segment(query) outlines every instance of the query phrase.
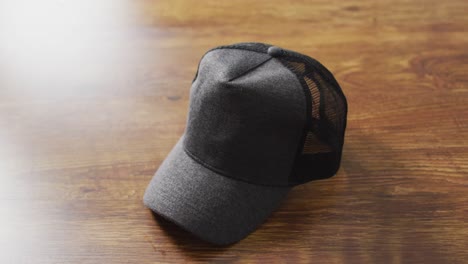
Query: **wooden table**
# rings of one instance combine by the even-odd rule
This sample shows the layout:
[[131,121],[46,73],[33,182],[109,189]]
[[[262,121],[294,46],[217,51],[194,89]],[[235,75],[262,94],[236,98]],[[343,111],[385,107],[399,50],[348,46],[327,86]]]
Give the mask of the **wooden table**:
[[[219,1],[58,1],[50,0],[29,2],[1,0],[0,9],[0,263],[138,263],[211,261],[215,262],[364,263],[459,263],[468,261],[468,3],[461,0],[377,1]],[[282,205],[257,231],[241,242],[229,247],[212,247],[154,215],[142,205],[142,195],[151,177],[184,130],[191,82],[199,60],[205,51],[215,46],[243,41],[266,42],[307,54],[319,60],[333,72],[348,98],[349,115],[342,166],[336,177],[295,188]]]

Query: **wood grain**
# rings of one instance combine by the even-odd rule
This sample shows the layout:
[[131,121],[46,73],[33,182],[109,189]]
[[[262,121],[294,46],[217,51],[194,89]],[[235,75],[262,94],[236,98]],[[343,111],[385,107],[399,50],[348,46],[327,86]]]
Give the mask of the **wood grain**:
[[[0,263],[135,263],[222,262],[241,263],[468,263],[468,15],[468,2],[460,0],[442,1],[337,1],[185,1],[181,0],[145,1],[18,1],[0,0]],[[216,46],[243,41],[254,41],[270,43],[315,57],[333,72],[348,98],[349,116],[342,167],[335,177],[295,188],[281,206],[260,229],[238,244],[223,248],[208,245],[154,215],[142,205],[142,194],[151,177],[183,131],[187,114],[189,88],[199,60],[206,50]]]

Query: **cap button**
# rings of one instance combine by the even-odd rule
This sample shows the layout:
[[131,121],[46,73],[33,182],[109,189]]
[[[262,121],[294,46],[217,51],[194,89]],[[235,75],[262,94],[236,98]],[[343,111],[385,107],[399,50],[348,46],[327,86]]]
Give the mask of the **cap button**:
[[267,52],[270,56],[275,57],[281,56],[283,53],[283,49],[280,48],[275,46],[270,46],[272,47],[269,47]]

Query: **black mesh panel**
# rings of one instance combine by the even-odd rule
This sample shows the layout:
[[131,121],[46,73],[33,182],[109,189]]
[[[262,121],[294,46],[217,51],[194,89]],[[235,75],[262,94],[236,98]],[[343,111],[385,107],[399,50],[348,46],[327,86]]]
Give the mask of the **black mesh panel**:
[[304,87],[305,95],[309,97],[308,103],[310,103],[308,117],[309,121],[304,132],[304,141],[296,159],[296,165],[290,178],[292,183],[298,184],[312,180],[327,178],[333,176],[339,167],[344,139],[344,132],[346,124],[347,105],[346,100],[338,84],[332,75],[325,67],[315,60],[304,55],[289,51],[285,51],[281,59],[283,63],[296,74]]

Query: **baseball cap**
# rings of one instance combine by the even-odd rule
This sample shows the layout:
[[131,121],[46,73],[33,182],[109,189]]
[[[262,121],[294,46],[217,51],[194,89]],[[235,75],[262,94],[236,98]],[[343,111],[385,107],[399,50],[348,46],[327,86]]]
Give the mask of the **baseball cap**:
[[285,197],[292,187],[312,181],[332,177],[337,171],[340,164],[346,124],[347,108],[346,98],[332,74],[318,61],[299,53],[262,43],[240,43],[216,48],[209,51],[202,57],[190,91],[190,103],[187,123],[185,131],[154,175],[144,195],[144,204],[154,212],[204,240],[217,245],[228,245],[245,238],[267,219]]

